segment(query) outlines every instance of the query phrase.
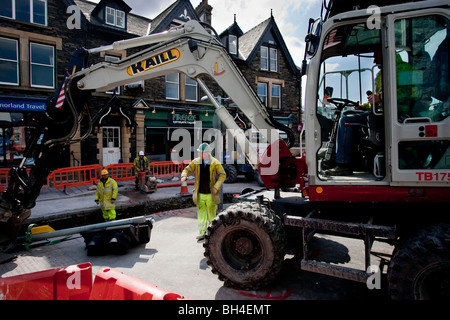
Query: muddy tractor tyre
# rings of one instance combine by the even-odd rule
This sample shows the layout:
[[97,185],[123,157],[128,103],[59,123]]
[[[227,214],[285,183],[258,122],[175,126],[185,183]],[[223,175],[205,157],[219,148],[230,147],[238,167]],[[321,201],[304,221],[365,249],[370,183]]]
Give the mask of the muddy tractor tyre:
[[387,275],[389,287],[389,293],[392,299],[397,300],[444,300],[449,301],[450,297],[450,224],[440,224],[425,228],[404,242],[403,245],[396,250],[391,260]]
[[204,244],[206,261],[212,268],[212,272],[218,275],[219,279],[223,281],[225,286],[245,290],[256,290],[266,286],[273,281],[280,272],[284,258],[286,243],[286,235],[280,218],[266,207],[255,203],[239,203],[231,206],[217,216],[208,228]]

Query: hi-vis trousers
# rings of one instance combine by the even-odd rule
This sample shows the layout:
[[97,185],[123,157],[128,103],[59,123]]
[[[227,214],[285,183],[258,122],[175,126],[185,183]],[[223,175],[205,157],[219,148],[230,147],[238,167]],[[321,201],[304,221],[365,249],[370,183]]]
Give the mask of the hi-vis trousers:
[[212,220],[216,217],[216,204],[213,200],[211,194],[205,194],[199,193],[197,200],[197,212],[198,224],[199,234],[202,236],[206,234],[207,228]]
[[116,216],[116,211],[113,209],[109,210],[101,209],[103,216],[104,220],[108,221],[115,220]]

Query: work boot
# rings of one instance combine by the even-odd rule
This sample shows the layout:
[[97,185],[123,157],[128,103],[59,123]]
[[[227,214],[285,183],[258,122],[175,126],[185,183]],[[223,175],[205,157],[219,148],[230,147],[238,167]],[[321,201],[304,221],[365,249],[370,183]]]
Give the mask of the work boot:
[[324,159],[326,154],[327,148],[322,148],[318,151],[317,155],[319,159]]
[[348,176],[353,175],[353,171],[351,168],[339,166],[335,166],[337,167],[323,171],[326,176]]
[[321,163],[320,168],[321,166],[321,170],[325,170],[324,171],[329,169],[333,169],[336,165],[335,161],[331,160],[322,160]]

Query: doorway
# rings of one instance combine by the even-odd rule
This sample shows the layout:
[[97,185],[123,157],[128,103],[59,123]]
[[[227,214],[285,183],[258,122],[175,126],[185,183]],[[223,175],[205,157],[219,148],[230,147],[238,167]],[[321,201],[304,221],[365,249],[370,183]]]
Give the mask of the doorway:
[[105,167],[111,164],[117,164],[121,158],[121,149],[120,140],[121,142],[120,133],[120,127],[103,127],[102,143],[103,145],[103,166]]

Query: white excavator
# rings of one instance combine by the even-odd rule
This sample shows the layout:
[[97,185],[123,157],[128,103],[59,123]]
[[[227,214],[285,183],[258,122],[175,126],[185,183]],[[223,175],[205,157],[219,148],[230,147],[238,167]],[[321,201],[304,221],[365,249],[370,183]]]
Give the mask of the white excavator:
[[[448,207],[450,200],[450,90],[448,44],[450,33],[450,5],[448,1],[379,1],[368,4],[345,1],[323,1],[320,19],[310,20],[302,73],[307,76],[303,132],[305,147],[297,158],[290,152],[295,137],[290,129],[275,121],[209,26],[197,21],[190,21],[166,32],[113,43],[109,46],[75,52],[68,69],[73,71],[64,84],[66,98],[61,108],[55,108],[60,89],[48,100],[46,113],[38,124],[44,135],[40,155],[28,175],[24,164],[11,170],[8,189],[2,194],[0,212],[2,243],[14,242],[19,228],[26,219],[52,166],[51,161],[63,145],[73,142],[81,116],[90,117],[85,103],[93,91],[106,91],[125,84],[178,72],[195,79],[214,105],[216,114],[232,134],[237,144],[245,151],[248,162],[258,170],[267,190],[246,194],[211,221],[204,244],[205,254],[213,272],[229,287],[253,290],[269,285],[280,273],[286,253],[301,255],[300,269],[365,283],[373,274],[371,249],[374,242],[382,242],[392,246],[392,253],[381,258],[380,267],[388,265],[387,271],[379,270],[380,274],[387,275],[388,290],[392,299],[441,299],[450,297],[450,217]],[[312,259],[308,245],[317,233],[360,239],[364,244],[365,265],[359,269]],[[217,102],[206,83],[212,79],[222,88],[258,131],[264,133],[269,146],[261,158],[225,107]],[[118,62],[105,62],[86,67],[86,57],[92,52],[147,47]],[[287,133],[288,143],[280,138],[279,130]]]

